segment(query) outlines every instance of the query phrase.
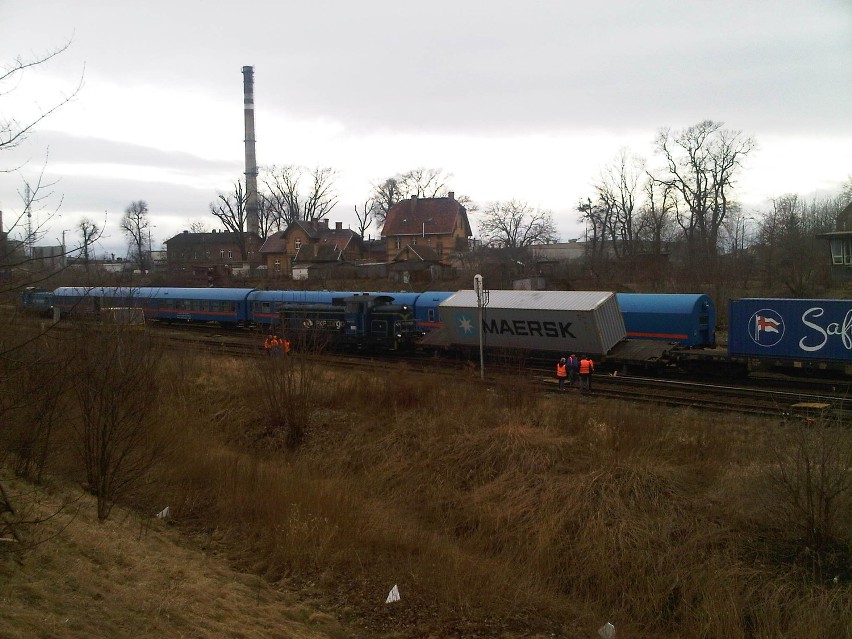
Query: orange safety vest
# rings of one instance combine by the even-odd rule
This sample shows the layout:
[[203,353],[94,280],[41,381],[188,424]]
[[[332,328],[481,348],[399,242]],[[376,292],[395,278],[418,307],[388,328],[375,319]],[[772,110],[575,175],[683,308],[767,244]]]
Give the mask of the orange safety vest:
[[594,370],[593,361],[590,359],[581,359],[579,367],[579,374],[590,374]]
[[290,340],[285,338],[283,342],[283,348],[285,353],[289,353],[290,351],[291,345]]
[[270,350],[272,346],[272,340],[270,336],[267,336],[264,343],[264,347],[266,350]]
[[567,366],[564,364],[557,364],[557,377],[567,377]]

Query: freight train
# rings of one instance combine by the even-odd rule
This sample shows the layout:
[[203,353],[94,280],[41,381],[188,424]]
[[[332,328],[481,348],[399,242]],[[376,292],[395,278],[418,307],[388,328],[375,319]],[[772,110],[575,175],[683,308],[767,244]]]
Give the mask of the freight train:
[[61,315],[93,315],[114,307],[141,307],[147,320],[162,322],[218,323],[223,326],[255,326],[266,332],[283,330],[295,338],[314,339],[321,337],[326,343],[361,348],[411,349],[418,347],[466,350],[477,344],[480,329],[488,348],[557,354],[584,353],[618,366],[668,367],[696,370],[738,371],[773,366],[811,371],[829,370],[852,376],[852,300],[739,299],[730,301],[728,349],[716,347],[716,309],[711,298],[702,294],[670,295],[575,291],[491,291],[481,319],[474,291],[445,292],[267,291],[250,288],[105,288],[63,287],[50,292],[27,290],[21,297],[25,307]]

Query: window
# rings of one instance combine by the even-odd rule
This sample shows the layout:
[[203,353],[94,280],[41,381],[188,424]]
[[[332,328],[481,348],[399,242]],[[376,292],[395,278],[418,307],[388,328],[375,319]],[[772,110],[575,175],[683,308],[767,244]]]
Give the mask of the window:
[[841,265],[852,266],[852,239],[845,239],[840,238],[831,240],[831,245],[832,263],[835,265]]
[[232,259],[233,257],[233,252],[234,251],[230,250],[228,252],[228,259]]
[[281,263],[281,261],[277,259],[274,262],[274,270],[276,271],[280,271]]
[[443,254],[443,247],[442,243],[439,242],[436,246],[436,254],[440,256]]
[[296,252],[297,251],[300,249],[301,245],[301,240],[298,238],[296,238],[294,244]]
[[397,249],[401,249],[401,240],[398,236],[395,240],[395,248]]
[[415,236],[412,240],[411,245],[416,245],[417,243],[417,239]]
[[224,248],[223,250],[222,248],[220,251],[220,259],[223,259],[224,261],[225,252]]

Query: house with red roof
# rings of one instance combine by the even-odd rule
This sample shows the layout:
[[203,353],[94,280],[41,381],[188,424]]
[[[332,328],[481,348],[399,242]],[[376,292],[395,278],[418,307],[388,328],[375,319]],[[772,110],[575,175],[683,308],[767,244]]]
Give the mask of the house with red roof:
[[413,196],[394,205],[387,213],[381,236],[387,241],[387,259],[389,263],[396,261],[401,252],[410,246],[413,250],[404,254],[420,257],[435,255],[440,262],[448,263],[455,260],[455,256],[469,250],[469,238],[473,236],[465,207],[454,198],[454,192],[449,192],[447,197],[423,198]]
[[336,222],[334,228],[329,228],[328,220],[300,221],[289,224],[286,230],[274,233],[267,238],[260,250],[263,261],[271,276],[291,277],[294,262],[304,266],[314,263],[352,262],[363,258],[364,252],[362,238],[354,230],[342,228],[342,222]]

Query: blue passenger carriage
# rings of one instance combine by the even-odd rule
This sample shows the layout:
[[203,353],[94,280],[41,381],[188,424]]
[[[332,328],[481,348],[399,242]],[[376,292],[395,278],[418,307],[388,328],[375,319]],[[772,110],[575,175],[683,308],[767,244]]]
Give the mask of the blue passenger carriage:
[[83,318],[99,316],[102,309],[116,307],[131,307],[138,306],[140,302],[134,293],[135,289],[128,287],[59,287],[53,291],[53,301],[54,307],[63,317],[72,316]]
[[193,322],[216,322],[228,326],[246,325],[250,320],[248,297],[255,289],[247,288],[150,288],[134,289],[142,302],[146,318],[156,320],[172,322],[176,321]]
[[245,324],[249,319],[247,297],[254,289],[246,288],[183,288],[161,287],[60,287],[54,291],[54,303],[63,315],[85,316],[98,315],[106,308],[142,308],[146,319],[162,321],[205,322],[215,321],[223,325],[233,326]]

